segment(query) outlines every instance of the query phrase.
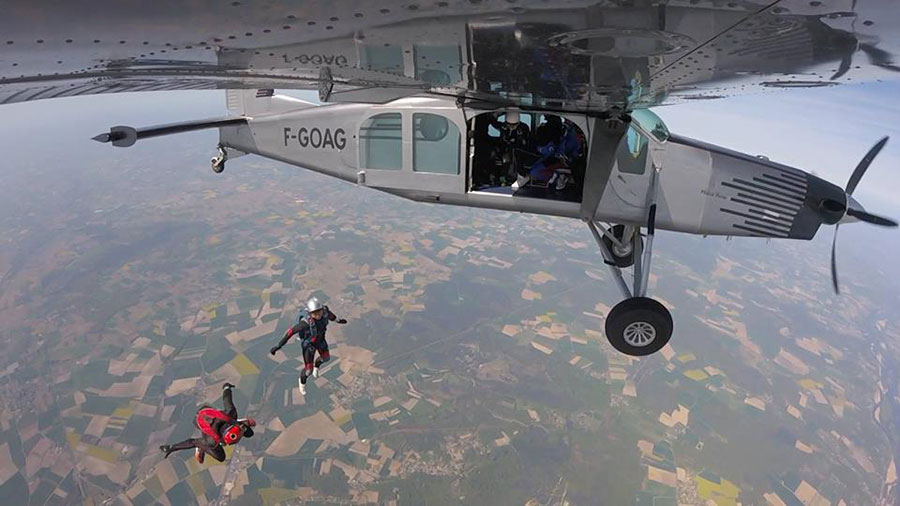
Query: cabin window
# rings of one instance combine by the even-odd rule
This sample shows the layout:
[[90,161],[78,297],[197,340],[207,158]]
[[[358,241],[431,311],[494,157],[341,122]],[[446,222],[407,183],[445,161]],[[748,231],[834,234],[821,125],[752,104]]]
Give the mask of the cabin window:
[[369,118],[361,125],[359,135],[360,161],[363,168],[374,169],[400,170],[403,164],[402,157],[402,118],[401,113],[384,113]]
[[619,172],[631,174],[644,174],[646,170],[648,147],[648,140],[642,132],[633,126],[629,127],[619,144],[616,157]]
[[443,116],[425,113],[414,113],[413,118],[413,167],[414,171],[445,174],[459,174],[460,134],[458,127],[454,123]]

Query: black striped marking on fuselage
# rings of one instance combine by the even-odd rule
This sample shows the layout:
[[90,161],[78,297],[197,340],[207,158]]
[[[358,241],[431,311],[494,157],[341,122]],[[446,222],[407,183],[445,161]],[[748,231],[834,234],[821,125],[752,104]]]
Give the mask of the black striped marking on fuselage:
[[720,212],[734,216],[740,220],[731,226],[736,229],[756,236],[785,238],[789,237],[796,218],[806,197],[807,188],[805,176],[784,170],[775,170],[745,178],[734,177],[729,181],[722,181],[721,186],[737,191],[735,195],[732,190],[729,200],[731,205],[719,208]]

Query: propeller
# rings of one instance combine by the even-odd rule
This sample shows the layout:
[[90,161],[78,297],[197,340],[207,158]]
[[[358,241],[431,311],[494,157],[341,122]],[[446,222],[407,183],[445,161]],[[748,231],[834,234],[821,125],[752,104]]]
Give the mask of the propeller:
[[[891,219],[866,212],[851,196],[870,165],[888,141],[889,137],[885,136],[874,145],[866,154],[858,164],[851,175],[845,189],[846,201],[843,205],[843,214],[863,222],[886,227],[897,227],[898,223]],[[834,290],[836,294],[840,293],[837,273],[836,258],[837,231],[841,222],[836,222],[832,245],[831,258],[831,273]]]

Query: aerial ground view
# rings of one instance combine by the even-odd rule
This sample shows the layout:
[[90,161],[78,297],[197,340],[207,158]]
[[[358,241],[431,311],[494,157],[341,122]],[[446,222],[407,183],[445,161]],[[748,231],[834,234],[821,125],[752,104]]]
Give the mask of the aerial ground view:
[[[866,239],[848,232],[841,257],[843,296],[833,296],[828,278],[828,234],[809,243],[659,234],[650,282],[654,294],[678,317],[674,338],[659,354],[639,359],[616,353],[603,336],[604,317],[618,296],[585,225],[575,220],[413,203],[264,159],[245,156],[216,176],[206,166],[214,133],[168,138],[123,151],[86,143],[110,112],[93,110],[97,99],[77,99],[52,121],[21,106],[15,146],[7,138],[0,199],[0,498],[7,505],[116,504],[259,504],[736,505],[837,505],[896,504],[900,322],[896,308],[898,272],[885,255],[897,242],[863,249]],[[193,436],[196,406],[220,403],[223,382],[232,382],[237,411],[256,420],[255,434],[228,448],[224,464],[181,451],[164,459],[158,446]],[[349,323],[330,327],[331,358],[301,396],[296,381],[303,364],[299,344],[290,341],[276,356],[269,353],[312,295]],[[115,97],[125,113],[153,122],[152,100],[133,104]],[[184,112],[222,100],[217,94],[199,106],[178,96]]]

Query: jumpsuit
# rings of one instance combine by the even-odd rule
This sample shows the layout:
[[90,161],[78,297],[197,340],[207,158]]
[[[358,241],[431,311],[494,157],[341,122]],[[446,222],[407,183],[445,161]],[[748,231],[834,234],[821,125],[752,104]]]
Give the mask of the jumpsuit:
[[[198,448],[215,459],[220,462],[224,462],[226,455],[223,445],[207,434],[203,434],[198,438],[190,438],[181,442],[161,448],[166,452],[166,456],[173,451],[184,450],[194,448]],[[225,408],[224,413],[236,421],[237,419],[237,410],[232,401],[232,392],[230,387],[226,387],[223,392],[223,403]],[[225,433],[231,425],[228,421],[215,419],[211,423],[212,428],[223,440]],[[253,437],[253,430],[249,427],[244,427],[243,437]],[[195,417],[194,424],[199,427]],[[210,406],[201,406],[201,410]]]
[[[308,378],[314,369],[330,359],[330,354],[325,336],[327,328],[329,322],[337,320],[336,316],[328,307],[324,306],[325,313],[322,318],[316,320],[309,316],[303,318],[295,325],[288,329],[277,346],[273,350],[279,349],[285,345],[291,337],[296,336],[301,341],[304,369],[301,373],[300,384],[306,384]],[[316,352],[319,354],[319,359],[315,358]]]

